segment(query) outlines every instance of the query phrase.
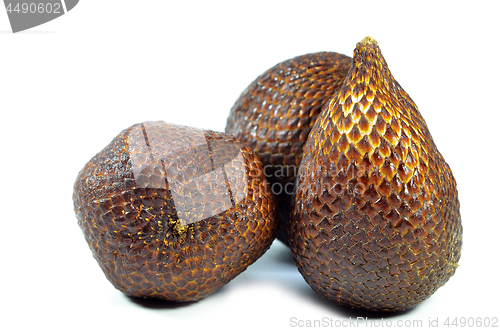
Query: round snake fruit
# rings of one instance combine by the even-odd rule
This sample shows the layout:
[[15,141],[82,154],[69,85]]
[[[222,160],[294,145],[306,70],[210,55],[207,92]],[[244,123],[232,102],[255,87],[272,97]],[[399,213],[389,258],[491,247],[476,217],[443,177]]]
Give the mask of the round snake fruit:
[[325,298],[351,308],[387,312],[402,311],[413,307],[430,296],[454,274],[459,260],[462,243],[462,230],[456,182],[449,167],[437,149],[425,122],[413,101],[392,76],[376,41],[368,37],[357,44],[351,68],[342,86],[322,112],[312,130],[304,152],[304,157],[300,166],[293,215],[289,229],[291,249],[300,272],[311,287]]
[[274,219],[275,208],[274,200],[262,170],[261,163],[251,149],[243,145],[231,135],[160,122],[136,124],[124,130],[106,147],[91,159],[80,172],[74,186],[73,200],[78,222],[97,262],[110,282],[119,290],[130,296],[155,298],[173,301],[196,301],[214,292],[242,272],[269,248],[276,235],[277,223]]
[[293,193],[297,171],[301,160],[304,146],[310,131],[323,107],[341,85],[350,67],[351,57],[332,52],[319,52],[296,57],[280,63],[261,74],[240,96],[232,108],[228,117],[225,131],[234,135],[255,152],[263,164],[266,177],[270,182],[272,191],[277,198],[278,238],[288,245],[287,222],[289,217],[291,197]]

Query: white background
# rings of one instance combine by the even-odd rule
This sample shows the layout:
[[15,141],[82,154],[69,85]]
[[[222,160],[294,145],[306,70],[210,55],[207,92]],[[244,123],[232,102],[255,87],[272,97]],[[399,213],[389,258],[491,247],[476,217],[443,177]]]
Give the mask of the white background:
[[[421,320],[424,327],[437,318],[441,327],[447,317],[498,318],[499,208],[499,171],[500,69],[498,7],[496,2],[404,2],[324,1],[241,2],[221,3],[213,1],[182,4],[164,1],[82,0],[71,12],[53,21],[22,33],[12,35],[5,10],[0,10],[0,34],[1,188],[1,319],[5,330],[149,330],[173,330],[197,328],[285,330],[291,327],[291,317],[303,320],[331,318],[338,323],[355,317],[368,317],[372,321]],[[415,309],[401,315],[378,315],[343,309],[315,294],[300,276],[285,245],[275,242],[269,252],[246,271],[216,293],[196,303],[182,304],[155,302],[127,298],[109,283],[92,257],[74,216],[72,201],[72,187],[77,174],[86,162],[124,128],[141,121],[158,120],[222,131],[230,108],[244,88],[262,72],[280,61],[310,52],[335,51],[351,56],[356,43],[368,35],[377,39],[394,76],[417,104],[428,125],[438,147],[450,165],[458,183],[464,231],[464,244],[459,269],[448,283]]]

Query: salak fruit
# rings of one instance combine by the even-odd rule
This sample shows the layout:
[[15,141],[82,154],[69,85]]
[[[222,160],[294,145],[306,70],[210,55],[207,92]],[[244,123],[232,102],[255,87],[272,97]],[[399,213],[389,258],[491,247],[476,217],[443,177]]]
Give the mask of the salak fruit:
[[97,262],[110,282],[119,290],[130,296],[149,297],[174,301],[195,301],[212,293],[241,273],[268,249],[276,235],[277,224],[274,218],[275,208],[274,201],[260,163],[252,150],[242,144],[231,135],[170,124],[161,121],[136,124],[124,130],[106,147],[91,159],[79,173],[74,186],[73,200],[78,222]]
[[430,296],[454,274],[458,264],[462,243],[462,230],[456,182],[449,167],[436,147],[425,122],[413,101],[392,76],[376,41],[368,36],[356,46],[351,67],[342,85],[320,114],[308,138],[297,179],[297,192],[292,205],[294,209],[289,231],[291,249],[300,272],[310,286],[324,297],[347,307],[377,311],[401,311],[413,307]]
[[288,240],[286,232],[288,219],[290,215],[290,201],[295,190],[294,186],[298,167],[302,158],[303,149],[310,131],[323,107],[341,85],[350,67],[351,57],[333,52],[318,52],[295,57],[282,62],[267,70],[251,83],[234,104],[228,117],[225,131],[234,135],[255,152],[263,164],[265,174],[271,185],[272,192],[277,198],[278,238],[288,245]]

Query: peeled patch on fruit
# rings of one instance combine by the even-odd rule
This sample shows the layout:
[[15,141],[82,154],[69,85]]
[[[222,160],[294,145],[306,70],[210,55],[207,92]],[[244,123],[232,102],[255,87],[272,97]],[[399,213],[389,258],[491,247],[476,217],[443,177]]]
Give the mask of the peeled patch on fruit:
[[240,96],[230,111],[225,131],[234,135],[255,152],[263,164],[266,177],[272,186],[272,192],[276,195],[279,225],[278,238],[287,244],[286,224],[289,216],[291,197],[295,190],[294,186],[299,164],[302,158],[303,149],[310,131],[323,107],[341,85],[350,67],[351,57],[333,52],[319,52],[295,57],[278,64],[261,74]]
[[274,201],[260,163],[251,149],[243,145],[231,135],[160,122],[137,123],[123,131],[106,147],[91,159],[80,172],[75,183],[73,198],[78,223],[98,263],[111,283],[119,290],[130,296],[151,297],[174,301],[194,301],[211,294],[242,272],[269,248],[276,235],[277,225],[274,219],[275,209]]
[[320,115],[310,134],[299,171],[292,223],[289,228],[291,249],[300,272],[311,287],[324,297],[347,307],[377,311],[401,311],[413,307],[430,296],[454,274],[458,264],[462,243],[462,230],[456,182],[449,167],[436,147],[425,122],[413,101],[392,76],[375,40],[367,37],[356,46],[351,68],[342,86]]

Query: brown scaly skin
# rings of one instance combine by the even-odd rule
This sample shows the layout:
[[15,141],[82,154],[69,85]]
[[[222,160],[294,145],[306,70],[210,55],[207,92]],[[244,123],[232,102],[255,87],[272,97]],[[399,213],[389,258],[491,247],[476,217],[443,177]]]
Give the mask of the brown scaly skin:
[[356,46],[352,66],[342,86],[319,117],[310,134],[299,171],[296,200],[294,204],[293,219],[290,223],[290,245],[299,270],[309,285],[325,298],[351,308],[389,312],[402,311],[413,307],[430,296],[453,275],[460,257],[462,242],[462,231],[456,182],[449,167],[437,149],[422,117],[413,101],[393,78],[375,40],[367,37]]
[[351,58],[344,55],[332,52],[320,52],[296,57],[280,63],[263,73],[243,92],[230,111],[225,131],[234,135],[253,150],[264,165],[266,177],[273,186],[272,191],[276,194],[279,229],[277,238],[287,244],[286,224],[289,216],[291,199],[298,167],[302,158],[303,148],[312,127],[323,106],[333,95],[342,83],[350,67]]
[[146,122],[134,125],[123,131],[106,147],[89,161],[80,172],[74,186],[74,205],[79,224],[94,256],[110,282],[119,290],[130,296],[151,297],[174,301],[195,301],[211,294],[242,272],[269,248],[276,234],[277,224],[274,218],[275,209],[274,202],[260,164],[254,152],[231,135],[158,122]]

